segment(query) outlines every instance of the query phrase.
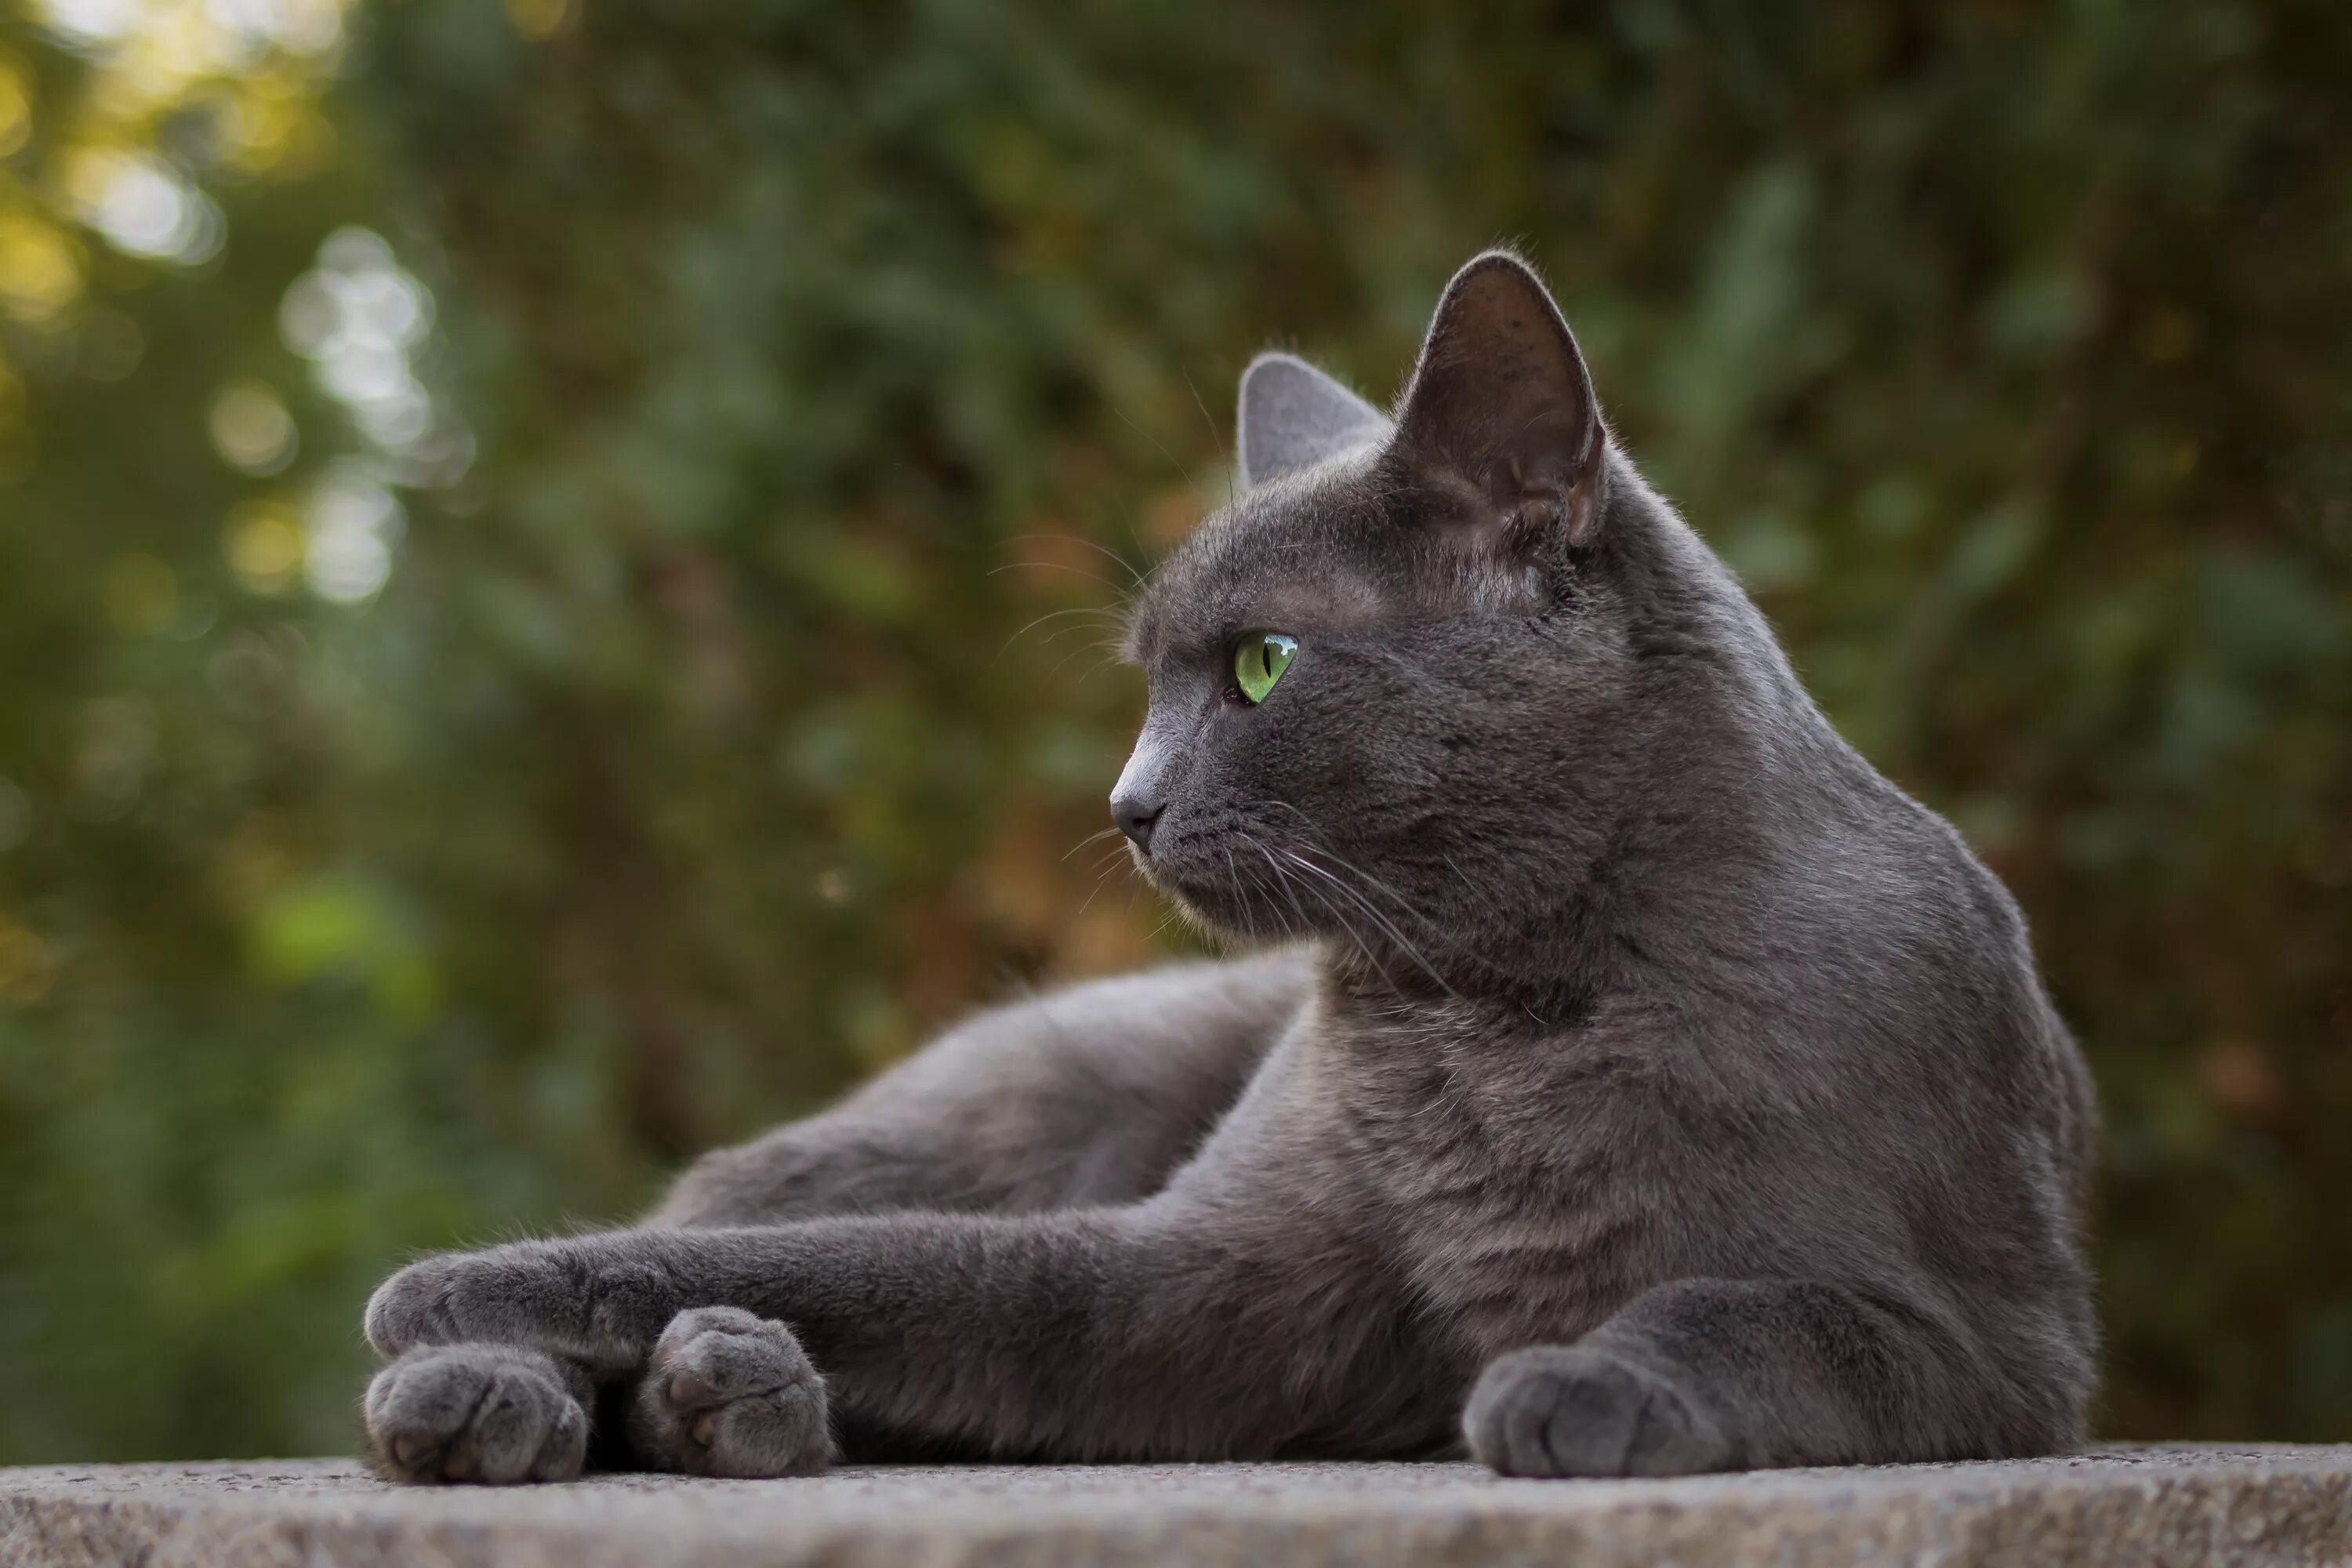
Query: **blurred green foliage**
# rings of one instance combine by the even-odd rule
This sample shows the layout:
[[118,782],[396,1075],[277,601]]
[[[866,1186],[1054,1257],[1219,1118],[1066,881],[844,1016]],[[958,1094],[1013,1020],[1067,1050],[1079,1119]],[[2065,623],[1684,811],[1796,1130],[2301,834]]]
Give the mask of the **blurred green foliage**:
[[[351,1440],[364,1291],[405,1249],[626,1213],[692,1151],[807,1108],[1003,988],[1148,960],[1163,911],[1068,848],[1097,826],[1140,694],[1097,647],[1126,574],[1220,499],[1232,379],[1253,350],[1289,342],[1385,395],[1451,267],[1497,237],[1524,243],[1559,286],[1622,440],[1755,587],[1832,717],[1883,768],[1958,821],[2027,905],[2059,1002],[2093,1054],[2110,1116],[2098,1247],[2112,1345],[2104,1427],[2128,1436],[2352,1438],[2352,33],[2334,2],[2121,4],[1224,6],[805,0],[391,0],[340,16],[326,0],[208,12],[278,22],[191,68],[189,5],[60,4],[0,22],[0,1460],[336,1450]],[[377,321],[320,339],[327,295]]]

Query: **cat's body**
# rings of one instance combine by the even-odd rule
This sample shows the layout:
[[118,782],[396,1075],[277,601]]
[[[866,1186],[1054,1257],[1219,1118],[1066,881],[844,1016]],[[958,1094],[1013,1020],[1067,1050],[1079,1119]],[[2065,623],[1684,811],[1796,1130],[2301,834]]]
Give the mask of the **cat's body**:
[[[394,1278],[370,1305],[370,1338],[395,1360],[369,1393],[371,1444],[386,1470],[413,1479],[530,1479],[578,1468],[592,1384],[604,1384],[633,1462],[725,1474],[791,1472],[847,1453],[1083,1460],[1435,1454],[1459,1443],[1512,1474],[1616,1474],[2051,1452],[2078,1440],[2096,1342],[2076,1237],[2092,1114],[2087,1078],[2040,987],[2014,906],[1947,826],[1876,774],[1822,720],[1729,574],[1605,441],[1580,357],[1531,273],[1490,256],[1455,279],[1394,424],[1294,360],[1261,361],[1244,388],[1243,495],[1154,576],[1137,612],[1131,650],[1153,675],[1153,710],[1113,805],[1150,875],[1209,923],[1276,951],[1076,988],[975,1019],[833,1111],[698,1163],[641,1228],[427,1260]],[[1257,701],[1233,687],[1236,641],[1279,630],[1294,653]]]

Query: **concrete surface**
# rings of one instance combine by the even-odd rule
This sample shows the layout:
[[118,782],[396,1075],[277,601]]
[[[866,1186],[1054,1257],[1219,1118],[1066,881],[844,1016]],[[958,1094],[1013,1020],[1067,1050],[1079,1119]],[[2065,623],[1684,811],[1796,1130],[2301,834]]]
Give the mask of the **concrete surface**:
[[852,1469],[817,1479],[723,1483],[630,1475],[508,1490],[392,1489],[341,1460],[0,1469],[0,1563],[16,1568],[392,1565],[723,1565],[1304,1563],[1773,1564],[1780,1568],[1835,1564],[2352,1564],[2352,1446],[2108,1448],[2062,1460],[1767,1473],[1645,1482],[1504,1482],[1470,1465],[1232,1465],[1185,1467]]

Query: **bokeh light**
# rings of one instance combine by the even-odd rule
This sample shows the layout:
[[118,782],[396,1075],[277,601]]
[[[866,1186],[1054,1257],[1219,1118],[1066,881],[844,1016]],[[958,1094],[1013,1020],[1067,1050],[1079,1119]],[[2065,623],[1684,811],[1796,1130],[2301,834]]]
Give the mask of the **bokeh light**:
[[66,163],[63,178],[77,214],[90,227],[123,254],[194,267],[215,258],[226,242],[226,222],[216,205],[158,156],[98,148],[79,149]]
[[391,574],[393,550],[404,524],[402,510],[376,465],[364,460],[340,458],[312,488],[305,511],[304,569],[312,589],[330,600],[347,604],[365,600],[381,589]]
[[266,476],[282,471],[294,458],[299,443],[297,429],[285,405],[271,388],[256,382],[240,382],[225,388],[213,402],[208,426],[215,448],[227,465],[249,474]]

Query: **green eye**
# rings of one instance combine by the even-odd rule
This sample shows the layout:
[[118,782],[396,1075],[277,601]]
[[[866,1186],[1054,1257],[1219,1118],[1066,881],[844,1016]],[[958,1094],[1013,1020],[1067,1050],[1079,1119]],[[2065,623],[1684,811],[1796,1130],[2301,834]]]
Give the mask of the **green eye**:
[[1244,697],[1252,704],[1263,702],[1297,653],[1297,640],[1282,634],[1262,633],[1246,636],[1235,652],[1234,671],[1236,683]]

